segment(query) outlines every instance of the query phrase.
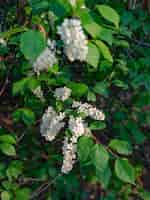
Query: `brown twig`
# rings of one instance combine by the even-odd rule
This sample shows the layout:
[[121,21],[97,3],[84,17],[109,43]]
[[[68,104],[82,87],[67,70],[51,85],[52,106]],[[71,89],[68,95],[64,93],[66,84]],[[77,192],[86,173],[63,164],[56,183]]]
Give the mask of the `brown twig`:
[[62,174],[58,174],[58,176],[57,176],[50,182],[43,183],[38,189],[33,192],[30,198],[30,200],[37,199],[37,198],[42,192],[46,192],[44,191],[46,190],[55,182],[58,177],[62,176]]
[[0,96],[2,96],[4,92],[9,81],[8,80],[8,75],[0,91]]

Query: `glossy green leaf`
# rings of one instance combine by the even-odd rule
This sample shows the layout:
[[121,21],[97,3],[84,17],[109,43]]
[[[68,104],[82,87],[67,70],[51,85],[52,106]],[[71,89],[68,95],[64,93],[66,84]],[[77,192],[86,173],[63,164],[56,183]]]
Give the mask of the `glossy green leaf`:
[[93,130],[101,130],[106,128],[106,124],[103,122],[95,121],[97,122],[92,122],[90,125],[90,129]]
[[11,198],[11,197],[8,191],[3,191],[1,194],[1,200],[10,200]]
[[127,155],[131,154],[132,152],[132,147],[130,143],[126,141],[115,139],[111,140],[111,141],[109,145],[109,147],[115,151],[120,154]]
[[94,87],[93,89],[95,93],[96,93],[105,97],[108,97],[109,91],[108,90],[108,86],[106,82],[97,82]]
[[0,142],[12,144],[16,144],[16,141],[14,137],[8,134],[4,134],[6,135],[0,135]]
[[0,150],[6,155],[11,156],[15,156],[16,154],[15,147],[11,144],[5,143],[1,143],[0,146]]
[[100,51],[105,59],[111,62],[113,62],[113,58],[109,49],[105,44],[106,43],[101,42],[103,41],[97,40],[95,42],[98,47],[99,47]]
[[87,85],[83,83],[79,83],[71,82],[71,84],[70,82],[68,86],[72,91],[72,95],[75,96],[80,97],[85,95],[88,91],[88,86]]
[[109,167],[105,167],[107,168],[103,171],[102,172],[98,170],[96,170],[96,175],[98,179],[99,182],[101,183],[102,187],[106,189],[108,186],[110,182],[111,174],[111,169]]
[[26,200],[30,199],[31,190],[28,188],[20,188],[22,189],[18,189],[16,192],[16,200]]
[[89,137],[88,136],[84,136],[80,138],[78,144],[78,155],[81,163],[83,163],[88,160],[89,154],[90,156],[91,148],[92,148],[94,144],[93,140]]
[[20,44],[20,48],[26,59],[34,61],[32,60],[34,60],[39,56],[46,46],[46,41],[43,34],[42,33],[37,31],[30,30],[26,32],[22,34],[21,35]]
[[13,117],[14,121],[18,122],[18,121],[22,120],[26,125],[30,125],[34,123],[35,121],[35,115],[33,111],[29,109],[25,108],[21,108],[17,110],[13,113]]
[[100,13],[104,18],[110,22],[111,22],[118,28],[119,26],[120,18],[118,14],[114,9],[107,5],[98,5],[97,8]]
[[84,25],[84,28],[88,33],[90,35],[94,38],[100,38],[101,33],[102,31],[102,27],[96,23],[94,22],[92,22],[92,23]]
[[49,3],[49,10],[54,13],[57,17],[64,17],[71,12],[71,4],[70,6],[69,1],[63,0],[51,0]]
[[117,159],[115,162],[115,172],[118,178],[124,182],[134,184],[135,182],[135,170],[132,165],[131,165],[127,159]]
[[24,78],[14,83],[13,86],[12,92],[15,97],[17,95],[20,94],[22,95],[25,94],[27,90],[33,91],[31,90],[33,90],[37,87],[39,86],[39,82],[36,78],[32,77],[28,77]]
[[18,160],[15,160],[11,162],[8,167],[6,173],[9,179],[12,180],[10,179],[14,178],[16,179],[23,171],[23,163],[22,162]]
[[100,53],[98,47],[92,43],[89,43],[88,46],[88,50],[87,63],[94,67],[95,68],[97,68],[98,64],[100,60]]
[[102,172],[106,169],[107,165],[108,167],[109,155],[107,151],[103,145],[99,144],[95,144],[95,145],[92,150],[91,155],[92,162],[93,164],[97,170]]

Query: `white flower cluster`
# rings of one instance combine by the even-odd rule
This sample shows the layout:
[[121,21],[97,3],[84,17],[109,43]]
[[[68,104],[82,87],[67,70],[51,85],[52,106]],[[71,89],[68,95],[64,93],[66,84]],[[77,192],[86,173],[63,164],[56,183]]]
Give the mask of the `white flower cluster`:
[[47,141],[51,141],[55,139],[55,138],[59,132],[65,125],[65,123],[63,121],[64,117],[65,119],[65,114],[60,112],[59,114],[57,113],[56,112],[52,107],[48,107],[48,108],[44,114],[42,118],[42,122],[40,127],[40,131],[42,135],[43,136],[44,136]]
[[55,53],[55,49],[53,49],[54,45],[54,43],[49,41],[49,45],[48,43],[49,49],[47,46],[45,49],[39,56],[33,64],[33,68],[34,72],[38,74],[39,75],[41,71],[46,71],[55,64],[57,63],[57,59]]
[[87,47],[88,42],[86,37],[83,31],[80,20],[76,19],[65,19],[62,25],[58,27],[58,33],[63,41],[65,46],[64,49],[65,49],[65,53],[70,61],[72,62],[76,60],[83,61],[85,61],[88,53],[88,45]]
[[38,98],[43,102],[45,101],[44,97],[43,92],[40,86],[39,86],[32,91],[34,95]]
[[61,88],[56,88],[55,93],[54,91],[54,96],[58,99],[62,101],[64,101],[68,99],[70,97],[71,93],[71,89],[67,88],[68,87],[65,87]]
[[70,4],[73,6],[77,5],[76,4],[76,0],[69,0]]
[[83,135],[86,134],[86,124],[85,126],[84,122],[81,117],[74,118],[73,116],[70,116],[69,123],[69,128],[73,135],[72,136],[69,141],[67,137],[65,137],[63,148],[63,156],[64,154],[63,164],[61,170],[61,172],[66,174],[71,171],[76,160],[77,144],[78,138]]
[[61,171],[62,173],[66,174],[70,172],[71,171],[76,160],[76,145],[77,141],[73,142],[75,141],[71,140],[69,141],[68,137],[65,137],[63,146],[62,150],[63,148],[63,155],[64,157],[62,166]]
[[[71,133],[71,137],[69,138],[66,136],[64,140],[63,149],[62,147],[63,155],[63,161],[61,169],[61,172],[65,174],[69,173],[72,169],[75,162],[76,162],[77,150],[77,143],[79,138],[83,135],[89,135],[91,134],[90,130],[85,122],[86,121],[81,118],[83,117],[75,117],[71,115],[69,116],[68,125],[68,129],[69,129]],[[64,122],[65,114],[61,112],[60,113],[56,113],[56,112],[52,107],[48,107],[47,111],[43,115],[42,119],[41,128],[40,126],[42,136],[44,136],[47,141],[51,141],[54,140],[57,135],[64,126],[65,126],[66,122]],[[77,101],[73,101],[72,108],[77,110],[78,113],[84,113],[86,117],[90,117],[93,119],[98,120],[102,120],[106,119],[104,113],[91,105],[87,103],[82,103]],[[62,100],[66,100],[70,95],[71,93],[70,88],[66,95],[64,91],[67,88],[57,88],[54,95],[58,98]]]
[[0,44],[4,46],[8,45],[7,44],[6,40],[5,40],[2,38],[0,38]]
[[83,121],[81,117],[74,118],[72,115],[69,120],[69,128],[72,133],[77,137],[78,137],[84,134],[85,132],[85,126]]
[[91,105],[87,103],[83,103],[75,101],[74,101],[72,106],[73,108],[77,108],[78,109],[78,113],[84,113],[85,115],[85,116],[89,117],[87,116],[91,117],[91,118],[96,120],[100,120],[100,121],[105,119],[105,116],[103,112],[95,107],[94,107]]

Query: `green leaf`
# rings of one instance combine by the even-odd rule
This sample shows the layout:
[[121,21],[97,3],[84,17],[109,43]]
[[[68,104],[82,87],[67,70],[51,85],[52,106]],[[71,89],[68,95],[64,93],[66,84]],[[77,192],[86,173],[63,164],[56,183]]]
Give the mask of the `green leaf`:
[[88,91],[87,100],[90,101],[95,102],[96,101],[96,97],[94,93],[90,91]]
[[105,167],[107,168],[102,172],[98,170],[96,170],[96,175],[103,188],[106,189],[108,186],[110,181],[111,175],[111,169],[109,167]]
[[103,41],[97,40],[96,39],[95,43],[100,49],[100,51],[105,59],[111,62],[113,62],[113,59],[111,53],[109,49],[105,44],[106,43],[101,42]]
[[83,83],[80,83],[70,82],[68,86],[72,91],[72,95],[76,97],[80,97],[85,95],[88,91],[88,86]]
[[1,38],[7,38],[8,39],[14,35],[19,33],[22,32],[29,30],[28,29],[24,27],[17,27],[13,28],[5,32],[1,32],[0,35]]
[[12,92],[14,96],[18,94],[19,93],[23,94],[24,92],[25,85],[28,79],[29,78],[25,78],[21,80],[14,83],[13,86]]
[[10,200],[10,196],[9,192],[5,191],[4,191],[2,192],[1,193],[1,200]]
[[127,122],[126,127],[128,131],[132,136],[137,144],[139,144],[143,143],[146,138],[146,137],[143,132],[139,129],[138,124],[132,121],[128,121],[128,124]]
[[71,12],[71,4],[70,6],[69,1],[63,0],[51,0],[49,4],[49,10],[55,14],[56,16],[60,18],[60,17],[64,17]]
[[13,114],[13,117],[14,121],[18,122],[19,121],[21,120],[28,126],[34,123],[35,121],[35,115],[33,111],[29,109],[25,108],[19,108],[21,109],[17,109]]
[[108,93],[109,95],[108,90],[108,84],[105,82],[97,82],[93,89],[95,93],[96,93],[105,97],[108,97]]
[[5,177],[5,169],[6,167],[4,163],[0,163],[0,179],[4,179]]
[[6,135],[0,135],[0,142],[2,142],[12,144],[16,144],[16,141],[14,137],[8,134],[4,134]]
[[20,44],[20,48],[26,59],[34,61],[41,53],[43,51],[46,46],[46,41],[42,33],[37,31],[30,30],[22,34],[21,35]]
[[98,47],[92,43],[89,43],[88,46],[88,50],[87,63],[94,67],[95,68],[97,68],[100,58],[100,53]]
[[87,9],[80,9],[78,12],[78,14],[81,19],[83,27],[88,34],[93,38],[96,39],[100,39],[105,41],[110,45],[112,45],[113,36],[112,35],[112,30],[105,28],[99,24],[98,23],[96,19],[100,19],[98,18],[100,17],[94,14],[96,13],[90,12],[90,10],[86,8]]
[[117,151],[119,154],[128,155],[132,153],[132,148],[131,144],[126,141],[115,139],[111,140],[111,141],[109,145],[109,147],[115,151]]
[[38,85],[39,87],[39,82],[36,78],[32,77],[27,77],[25,78],[24,78],[14,83],[13,86],[12,92],[14,96],[19,94],[20,93],[21,95],[25,94],[27,90],[33,91],[31,90],[34,90]]
[[92,146],[93,148],[94,143],[92,139],[90,137],[86,136],[82,136],[79,140],[78,145],[78,155],[81,163],[86,162],[88,160],[91,150]]
[[102,172],[106,169],[107,165],[108,167],[109,155],[106,149],[105,149],[103,145],[99,144],[95,144],[94,148],[92,149],[91,156],[92,162],[95,167],[98,171]]
[[6,155],[11,156],[15,156],[16,154],[15,147],[13,145],[6,143],[1,143],[0,146],[0,150]]
[[89,24],[89,25],[95,23],[94,19],[93,18],[92,14],[88,8],[83,8],[85,9],[80,8],[82,9],[78,9],[76,12],[78,13],[76,13],[81,19],[81,20],[83,27]]
[[113,83],[115,85],[118,87],[123,88],[121,89],[127,90],[128,89],[128,85],[124,82],[120,80],[114,80]]
[[102,122],[96,121],[94,123],[93,121],[90,125],[90,129],[93,130],[101,130],[106,128],[106,124]]
[[30,5],[34,14],[35,12],[37,14],[39,12],[47,10],[49,6],[49,0],[43,0],[45,1],[37,0],[29,0]]
[[9,179],[13,179],[12,178],[18,179],[16,178],[21,174],[23,169],[23,165],[21,161],[17,160],[13,161],[9,164],[9,166],[7,170],[6,173]]
[[101,35],[100,33],[99,39],[103,40],[104,41],[108,43],[106,44],[112,45],[113,39],[113,34],[111,30],[110,29],[102,28]]
[[30,199],[30,195],[31,191],[29,188],[20,188],[22,189],[18,189],[16,192],[16,196],[15,200],[26,200]]
[[100,13],[102,16],[103,17],[110,22],[111,22],[117,27],[115,28],[119,28],[120,17],[116,11],[112,8],[107,5],[98,5],[97,8]]
[[135,182],[135,170],[132,165],[131,165],[127,159],[117,159],[115,162],[115,172],[118,178],[124,182],[134,184]]
[[102,27],[93,21],[93,22],[89,24],[85,24],[84,27],[84,28],[89,34],[90,35],[94,38],[99,38],[101,34],[102,30]]

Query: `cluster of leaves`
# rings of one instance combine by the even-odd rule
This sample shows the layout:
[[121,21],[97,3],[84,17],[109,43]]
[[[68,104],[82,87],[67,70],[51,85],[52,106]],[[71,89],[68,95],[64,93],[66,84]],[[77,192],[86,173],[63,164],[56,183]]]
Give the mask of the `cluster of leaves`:
[[[150,195],[142,183],[143,172],[149,164],[148,160],[143,160],[143,153],[146,159],[144,145],[150,139],[149,132],[150,112],[149,108],[150,102],[150,70],[149,61],[150,49],[148,44],[150,31],[148,24],[150,19],[147,13],[140,8],[134,11],[127,11],[123,2],[118,1],[114,2],[108,1],[78,0],[74,8],[67,0],[29,0],[23,7],[23,20],[20,25],[17,18],[20,11],[16,4],[5,6],[6,12],[3,25],[3,31],[0,36],[7,41],[7,45],[0,45],[0,89],[1,104],[0,109],[1,118],[0,139],[0,191],[2,200],[54,199],[89,199],[92,194],[95,199],[109,200],[124,199],[150,199]],[[94,137],[81,136],[78,143],[78,156],[79,160],[72,171],[67,175],[60,174],[60,166],[62,162],[62,154],[59,149],[63,142],[59,140],[53,143],[46,143],[41,137],[39,131],[39,122],[44,111],[49,105],[53,105],[60,111],[64,105],[60,102],[54,102],[52,92],[55,88],[65,86],[71,88],[73,99],[87,101],[104,110],[106,117],[106,123],[95,122],[89,125]],[[59,58],[59,64],[50,69],[47,73],[43,72],[38,77],[32,72],[32,64],[40,54],[46,46],[46,37],[57,40],[57,45],[61,48],[62,44],[58,37],[56,27],[62,23],[64,19],[72,17],[80,18],[89,42],[88,46],[89,52],[85,63],[71,63],[61,54]],[[39,85],[44,92],[45,101],[41,102],[32,92]]]

